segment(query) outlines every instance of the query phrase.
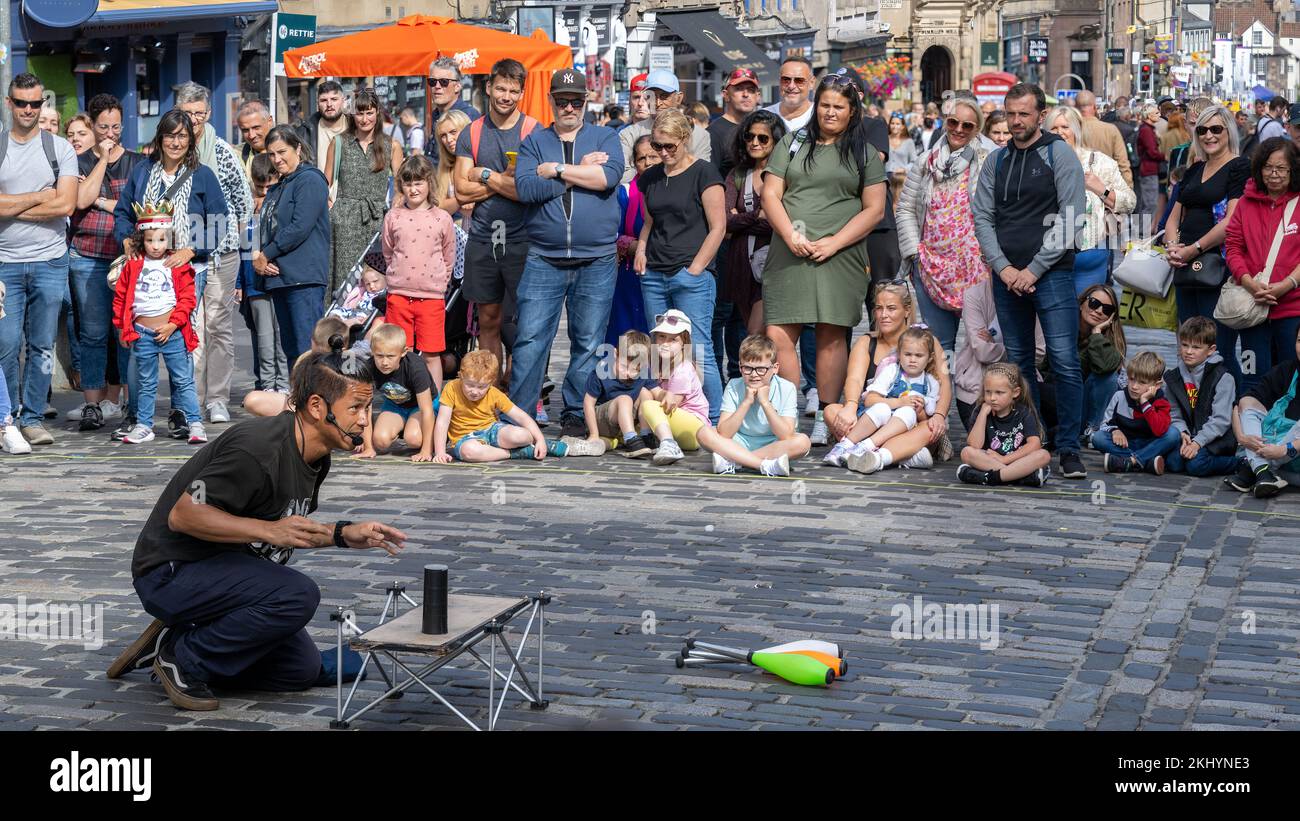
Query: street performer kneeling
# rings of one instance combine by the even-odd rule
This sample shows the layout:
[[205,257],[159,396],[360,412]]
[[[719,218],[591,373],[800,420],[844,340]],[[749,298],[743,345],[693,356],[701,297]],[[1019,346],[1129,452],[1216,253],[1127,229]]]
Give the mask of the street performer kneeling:
[[407,538],[401,531],[378,522],[324,524],[306,517],[317,509],[318,492],[329,471],[331,450],[354,450],[369,419],[374,382],[369,360],[344,355],[341,336],[330,338],[331,354],[313,353],[300,359],[292,374],[291,409],[277,416],[241,422],[190,458],[162,492],[137,541],[132,566],[135,590],[154,623],[108,668],[109,679],[149,665],[177,708],[210,711],[220,707],[209,686],[246,690],[299,691],[315,685],[322,675],[322,656],[305,629],[315,613],[321,595],[316,582],[285,564],[294,548],[380,548],[396,556]]

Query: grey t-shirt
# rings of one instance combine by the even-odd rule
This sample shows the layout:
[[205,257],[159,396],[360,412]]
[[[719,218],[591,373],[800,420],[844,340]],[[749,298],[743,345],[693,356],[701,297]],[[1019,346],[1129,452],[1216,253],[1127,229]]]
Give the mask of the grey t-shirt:
[[[457,140],[456,156],[470,158],[476,166],[503,173],[508,167],[507,151],[519,152],[524,116],[520,116],[513,128],[502,130],[497,128],[489,115],[484,115],[482,132],[476,161],[474,161],[471,143],[471,127],[464,127]],[[492,242],[495,225],[500,221],[506,229],[505,242],[528,240],[525,231],[526,205],[500,195],[494,195],[474,206],[469,233],[471,239],[483,242]]]
[[[58,217],[38,223],[22,221],[18,219],[0,219],[0,262],[9,263],[50,261],[67,254],[67,218]],[[56,181],[43,147],[39,131],[26,144],[15,141],[10,132],[0,138],[8,140],[7,152],[0,170],[0,194],[13,195],[38,192],[55,187]],[[59,177],[78,178],[78,165],[74,150],[66,139],[54,135],[55,155],[59,163]]]

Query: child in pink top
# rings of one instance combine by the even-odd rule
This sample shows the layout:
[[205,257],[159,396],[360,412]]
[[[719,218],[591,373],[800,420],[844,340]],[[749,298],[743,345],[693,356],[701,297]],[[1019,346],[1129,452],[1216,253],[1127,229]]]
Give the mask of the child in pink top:
[[382,234],[383,252],[387,266],[387,303],[384,321],[401,327],[406,333],[407,347],[421,353],[437,387],[442,385],[441,353],[445,348],[444,299],[456,257],[456,242],[452,218],[431,200],[435,174],[432,162],[421,154],[406,159],[399,170],[398,180],[404,199],[403,205],[390,209],[385,218]]
[[698,450],[698,430],[708,424],[709,404],[703,392],[701,376],[691,356],[691,322],[683,312],[672,308],[657,319],[652,334],[659,360],[659,374],[667,374],[660,381],[660,386],[641,402],[640,411],[642,423],[652,429],[660,441],[659,447],[651,458],[655,465],[668,465],[684,457],[683,450]]

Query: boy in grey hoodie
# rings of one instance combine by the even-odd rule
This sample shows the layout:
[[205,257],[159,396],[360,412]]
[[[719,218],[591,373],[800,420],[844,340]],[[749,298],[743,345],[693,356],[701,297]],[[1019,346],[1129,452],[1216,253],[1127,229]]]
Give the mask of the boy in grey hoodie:
[[1232,411],[1236,396],[1236,384],[1216,346],[1216,325],[1211,319],[1198,316],[1184,321],[1178,331],[1180,364],[1166,372],[1164,379],[1166,394],[1170,402],[1173,427],[1179,431],[1182,440],[1179,448],[1166,456],[1167,469],[1193,476],[1211,476],[1231,473],[1236,465],[1236,442],[1232,429]]

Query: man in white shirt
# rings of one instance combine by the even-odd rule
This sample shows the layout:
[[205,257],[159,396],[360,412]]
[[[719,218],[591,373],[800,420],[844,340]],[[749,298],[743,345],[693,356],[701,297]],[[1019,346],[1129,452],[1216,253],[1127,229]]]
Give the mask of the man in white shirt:
[[400,124],[405,135],[404,145],[407,157],[424,154],[425,135],[413,106],[407,105],[401,111],[399,115]]
[[810,62],[802,57],[790,57],[782,63],[780,69],[780,101],[766,108],[781,117],[788,132],[793,132],[807,125],[813,114],[811,95],[813,89],[814,73]]

